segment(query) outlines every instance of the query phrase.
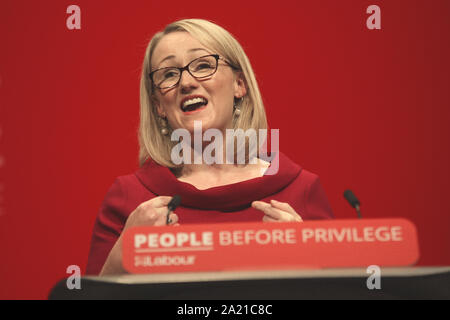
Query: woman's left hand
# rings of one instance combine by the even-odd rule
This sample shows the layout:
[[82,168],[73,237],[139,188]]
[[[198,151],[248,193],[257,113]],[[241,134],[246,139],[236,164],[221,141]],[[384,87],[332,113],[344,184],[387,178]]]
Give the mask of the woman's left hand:
[[252,207],[263,212],[265,214],[263,218],[263,222],[301,222],[303,221],[300,215],[287,203],[280,202],[275,200],[272,200],[268,203],[261,201],[256,201],[252,202]]

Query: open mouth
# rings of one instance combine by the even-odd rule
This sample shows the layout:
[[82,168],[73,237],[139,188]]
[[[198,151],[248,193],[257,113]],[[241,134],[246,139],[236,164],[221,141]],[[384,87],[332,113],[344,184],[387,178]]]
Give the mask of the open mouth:
[[189,97],[184,99],[181,103],[180,107],[183,112],[191,112],[196,111],[202,109],[207,105],[208,101],[206,98],[199,96],[195,96],[197,97]]

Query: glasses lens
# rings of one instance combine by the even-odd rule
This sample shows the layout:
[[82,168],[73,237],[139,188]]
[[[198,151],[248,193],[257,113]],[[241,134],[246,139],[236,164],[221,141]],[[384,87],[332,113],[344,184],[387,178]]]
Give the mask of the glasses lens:
[[[196,78],[202,78],[210,76],[216,72],[218,63],[216,56],[212,55],[198,58],[192,61],[188,64],[189,72]],[[167,68],[163,68],[155,71],[152,75],[153,81],[155,86],[162,89],[171,87],[176,85],[180,79],[180,74],[181,70],[178,68],[174,68],[171,67]],[[182,70],[185,68],[181,68]]]
[[180,71],[176,68],[166,68],[158,70],[157,71],[153,73],[153,80],[156,86],[160,88],[165,88],[170,87],[174,85],[178,82],[179,78]]
[[201,57],[192,61],[189,66],[189,70],[190,72],[193,76],[198,78],[207,77],[215,73],[215,72],[217,68],[217,59],[213,56],[208,56],[204,57]]

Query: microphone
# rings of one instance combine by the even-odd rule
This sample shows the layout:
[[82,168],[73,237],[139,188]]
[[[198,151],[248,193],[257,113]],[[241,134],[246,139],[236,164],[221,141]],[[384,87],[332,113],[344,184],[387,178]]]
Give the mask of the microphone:
[[170,218],[169,217],[170,213],[176,209],[181,203],[181,196],[177,195],[175,195],[170,201],[168,205],[168,212],[166,216],[166,225],[168,225],[172,222]]
[[344,197],[349,203],[352,207],[356,209],[358,216],[359,220],[360,219],[362,218],[360,210],[360,203],[358,199],[356,197],[351,190],[345,190],[343,196],[344,194]]

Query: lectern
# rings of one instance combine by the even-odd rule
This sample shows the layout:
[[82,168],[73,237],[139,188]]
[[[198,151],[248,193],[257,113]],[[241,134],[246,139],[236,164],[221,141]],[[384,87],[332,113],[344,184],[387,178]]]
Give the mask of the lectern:
[[[81,282],[81,290],[69,290],[64,280],[56,285],[50,295],[51,299],[236,299],[450,299],[450,267],[432,267],[413,268],[419,257],[419,251],[416,228],[412,223],[404,219],[368,219],[358,220],[306,221],[302,223],[253,223],[180,226],[176,228],[168,227],[139,227],[128,229],[123,236],[122,266],[131,274],[112,277],[84,277]],[[377,276],[378,286],[370,286],[371,276]],[[367,272],[371,267],[378,271],[376,275]]]
[[381,268],[381,289],[369,289],[367,285],[368,275],[365,269],[357,268],[345,269],[302,270],[214,272],[131,275],[108,277],[84,277],[81,281],[81,289],[69,290],[66,285],[66,281],[62,280],[53,288],[49,296],[50,299],[138,299],[161,300],[169,299],[180,300],[210,300],[229,300],[326,299],[450,299],[450,267],[431,267],[415,268]]

